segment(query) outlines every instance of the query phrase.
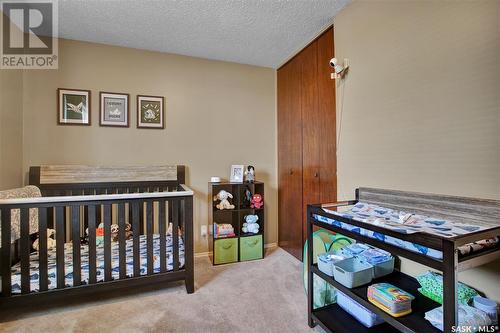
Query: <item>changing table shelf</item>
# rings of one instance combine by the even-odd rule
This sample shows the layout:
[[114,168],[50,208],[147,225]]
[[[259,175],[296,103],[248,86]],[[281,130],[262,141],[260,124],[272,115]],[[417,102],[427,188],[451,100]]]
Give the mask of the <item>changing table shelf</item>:
[[[350,289],[344,286],[319,270],[316,264],[312,268],[313,273],[317,275],[343,293],[368,309],[381,317],[388,323],[397,328],[403,332],[412,332],[419,333],[423,332],[430,333],[442,333],[432,325],[424,318],[426,312],[439,306],[436,302],[420,294],[417,290],[419,286],[418,282],[412,277],[400,272],[395,271],[391,274],[374,280],[369,284]],[[378,283],[381,282],[386,282],[394,285],[412,294],[415,298],[412,302],[412,313],[398,318],[393,317],[380,309],[368,301],[367,294],[367,289],[370,284]]]
[[[458,322],[458,272],[482,265],[500,258],[500,246],[460,257],[458,247],[473,242],[494,237],[500,237],[500,201],[496,200],[469,198],[401,191],[367,188],[357,188],[355,200],[333,203],[326,205],[316,204],[307,206],[307,232],[308,246],[307,250],[308,290],[313,290],[313,275],[315,274],[366,308],[385,320],[384,324],[370,328],[365,327],[338,306],[332,305],[318,309],[313,308],[313,293],[308,292],[308,323],[311,328],[318,324],[329,332],[390,332],[394,331],[420,333],[437,333],[442,332],[425,320],[425,313],[441,305],[420,294],[417,290],[420,286],[414,278],[398,271],[374,280],[369,284],[351,289],[347,288],[319,270],[313,262],[313,231],[318,227],[350,237],[358,241],[369,244],[439,271],[443,272],[443,324],[445,333],[451,333]],[[452,237],[445,237],[438,234],[422,233],[404,234],[376,225],[362,222],[351,218],[330,213],[322,209],[334,210],[338,207],[356,204],[360,202],[378,205],[385,208],[425,215],[460,223],[468,221],[477,225],[484,225],[485,229]],[[392,317],[368,301],[367,292],[368,286],[380,282],[388,282],[412,294],[415,298],[412,302],[412,313],[398,318]],[[442,259],[438,259],[387,243],[379,239],[345,229],[338,225],[321,222],[318,218],[327,221],[331,219],[418,245],[442,252]]]
[[339,333],[394,333],[399,331],[386,323],[370,328],[365,327],[349,314],[336,304],[333,304],[314,310],[312,316],[326,332]]

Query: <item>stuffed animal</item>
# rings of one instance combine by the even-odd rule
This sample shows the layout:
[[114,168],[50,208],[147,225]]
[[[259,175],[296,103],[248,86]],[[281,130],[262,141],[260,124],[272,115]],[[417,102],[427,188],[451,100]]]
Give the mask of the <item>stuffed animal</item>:
[[[47,251],[56,247],[56,240],[54,239],[55,235],[55,230],[53,229],[47,229]],[[39,249],[39,236],[33,243],[33,247],[37,252]]]
[[126,223],[125,228],[125,239],[127,240],[132,239],[133,235],[133,231],[130,229],[132,228],[130,223]]
[[216,208],[220,210],[229,209],[233,209],[236,207],[230,203],[228,199],[229,198],[233,198],[232,194],[224,190],[221,190],[215,197],[214,195],[213,201],[221,200],[220,201],[220,203],[216,205]]
[[257,215],[246,215],[244,218],[245,222],[242,227],[242,231],[245,233],[252,233],[257,234],[259,231],[259,224],[257,223],[258,219],[259,219]]
[[[174,224],[170,222],[168,226],[167,233],[168,235],[172,235],[173,225]],[[182,236],[182,231],[180,226],[178,226],[178,235],[181,236]]]
[[263,199],[261,195],[259,194],[254,194],[251,201],[251,208],[258,209],[262,208],[263,204]]
[[[112,224],[111,227],[111,240],[114,242],[118,242],[119,240],[119,226],[116,224]],[[132,239],[133,233],[131,230],[131,225],[128,223],[126,223],[125,226],[125,240],[127,240]]]
[[255,170],[253,166],[249,165],[248,167],[247,165],[247,169],[244,174],[245,174],[245,176],[246,182],[251,183],[253,183],[255,179]]
[[[99,223],[98,227],[96,229],[96,246],[98,246],[104,244],[104,227],[103,223]],[[86,230],[86,237],[88,241],[88,227]]]
[[250,189],[247,185],[244,192],[244,203],[245,207],[249,207],[251,203],[252,198],[252,194]]

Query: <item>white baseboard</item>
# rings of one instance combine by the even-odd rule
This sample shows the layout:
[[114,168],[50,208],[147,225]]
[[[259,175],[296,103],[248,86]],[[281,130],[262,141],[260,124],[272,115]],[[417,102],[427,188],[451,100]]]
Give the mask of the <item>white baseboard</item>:
[[[202,257],[206,257],[210,255],[212,253],[210,252],[197,252],[199,253],[195,253],[194,256],[196,258]],[[264,249],[273,248],[277,247],[277,243],[266,243],[268,244],[264,244]]]

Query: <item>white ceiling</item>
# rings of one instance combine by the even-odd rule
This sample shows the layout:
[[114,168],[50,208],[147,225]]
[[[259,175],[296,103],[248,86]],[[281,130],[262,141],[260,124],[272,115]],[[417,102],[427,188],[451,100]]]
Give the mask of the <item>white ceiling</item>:
[[185,0],[59,0],[59,36],[63,38],[150,50],[276,68],[307,43],[332,22],[332,18],[351,0],[196,0],[189,1]]

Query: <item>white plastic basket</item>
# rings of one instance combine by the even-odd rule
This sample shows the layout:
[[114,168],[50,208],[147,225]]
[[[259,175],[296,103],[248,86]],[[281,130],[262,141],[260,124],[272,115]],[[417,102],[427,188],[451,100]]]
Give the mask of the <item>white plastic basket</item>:
[[343,285],[349,288],[354,288],[371,282],[373,275],[373,266],[357,257],[353,257],[338,262],[334,264],[334,279]]
[[367,309],[344,294],[337,290],[337,303],[339,306],[365,326],[369,328],[380,324],[384,322],[383,319]]

